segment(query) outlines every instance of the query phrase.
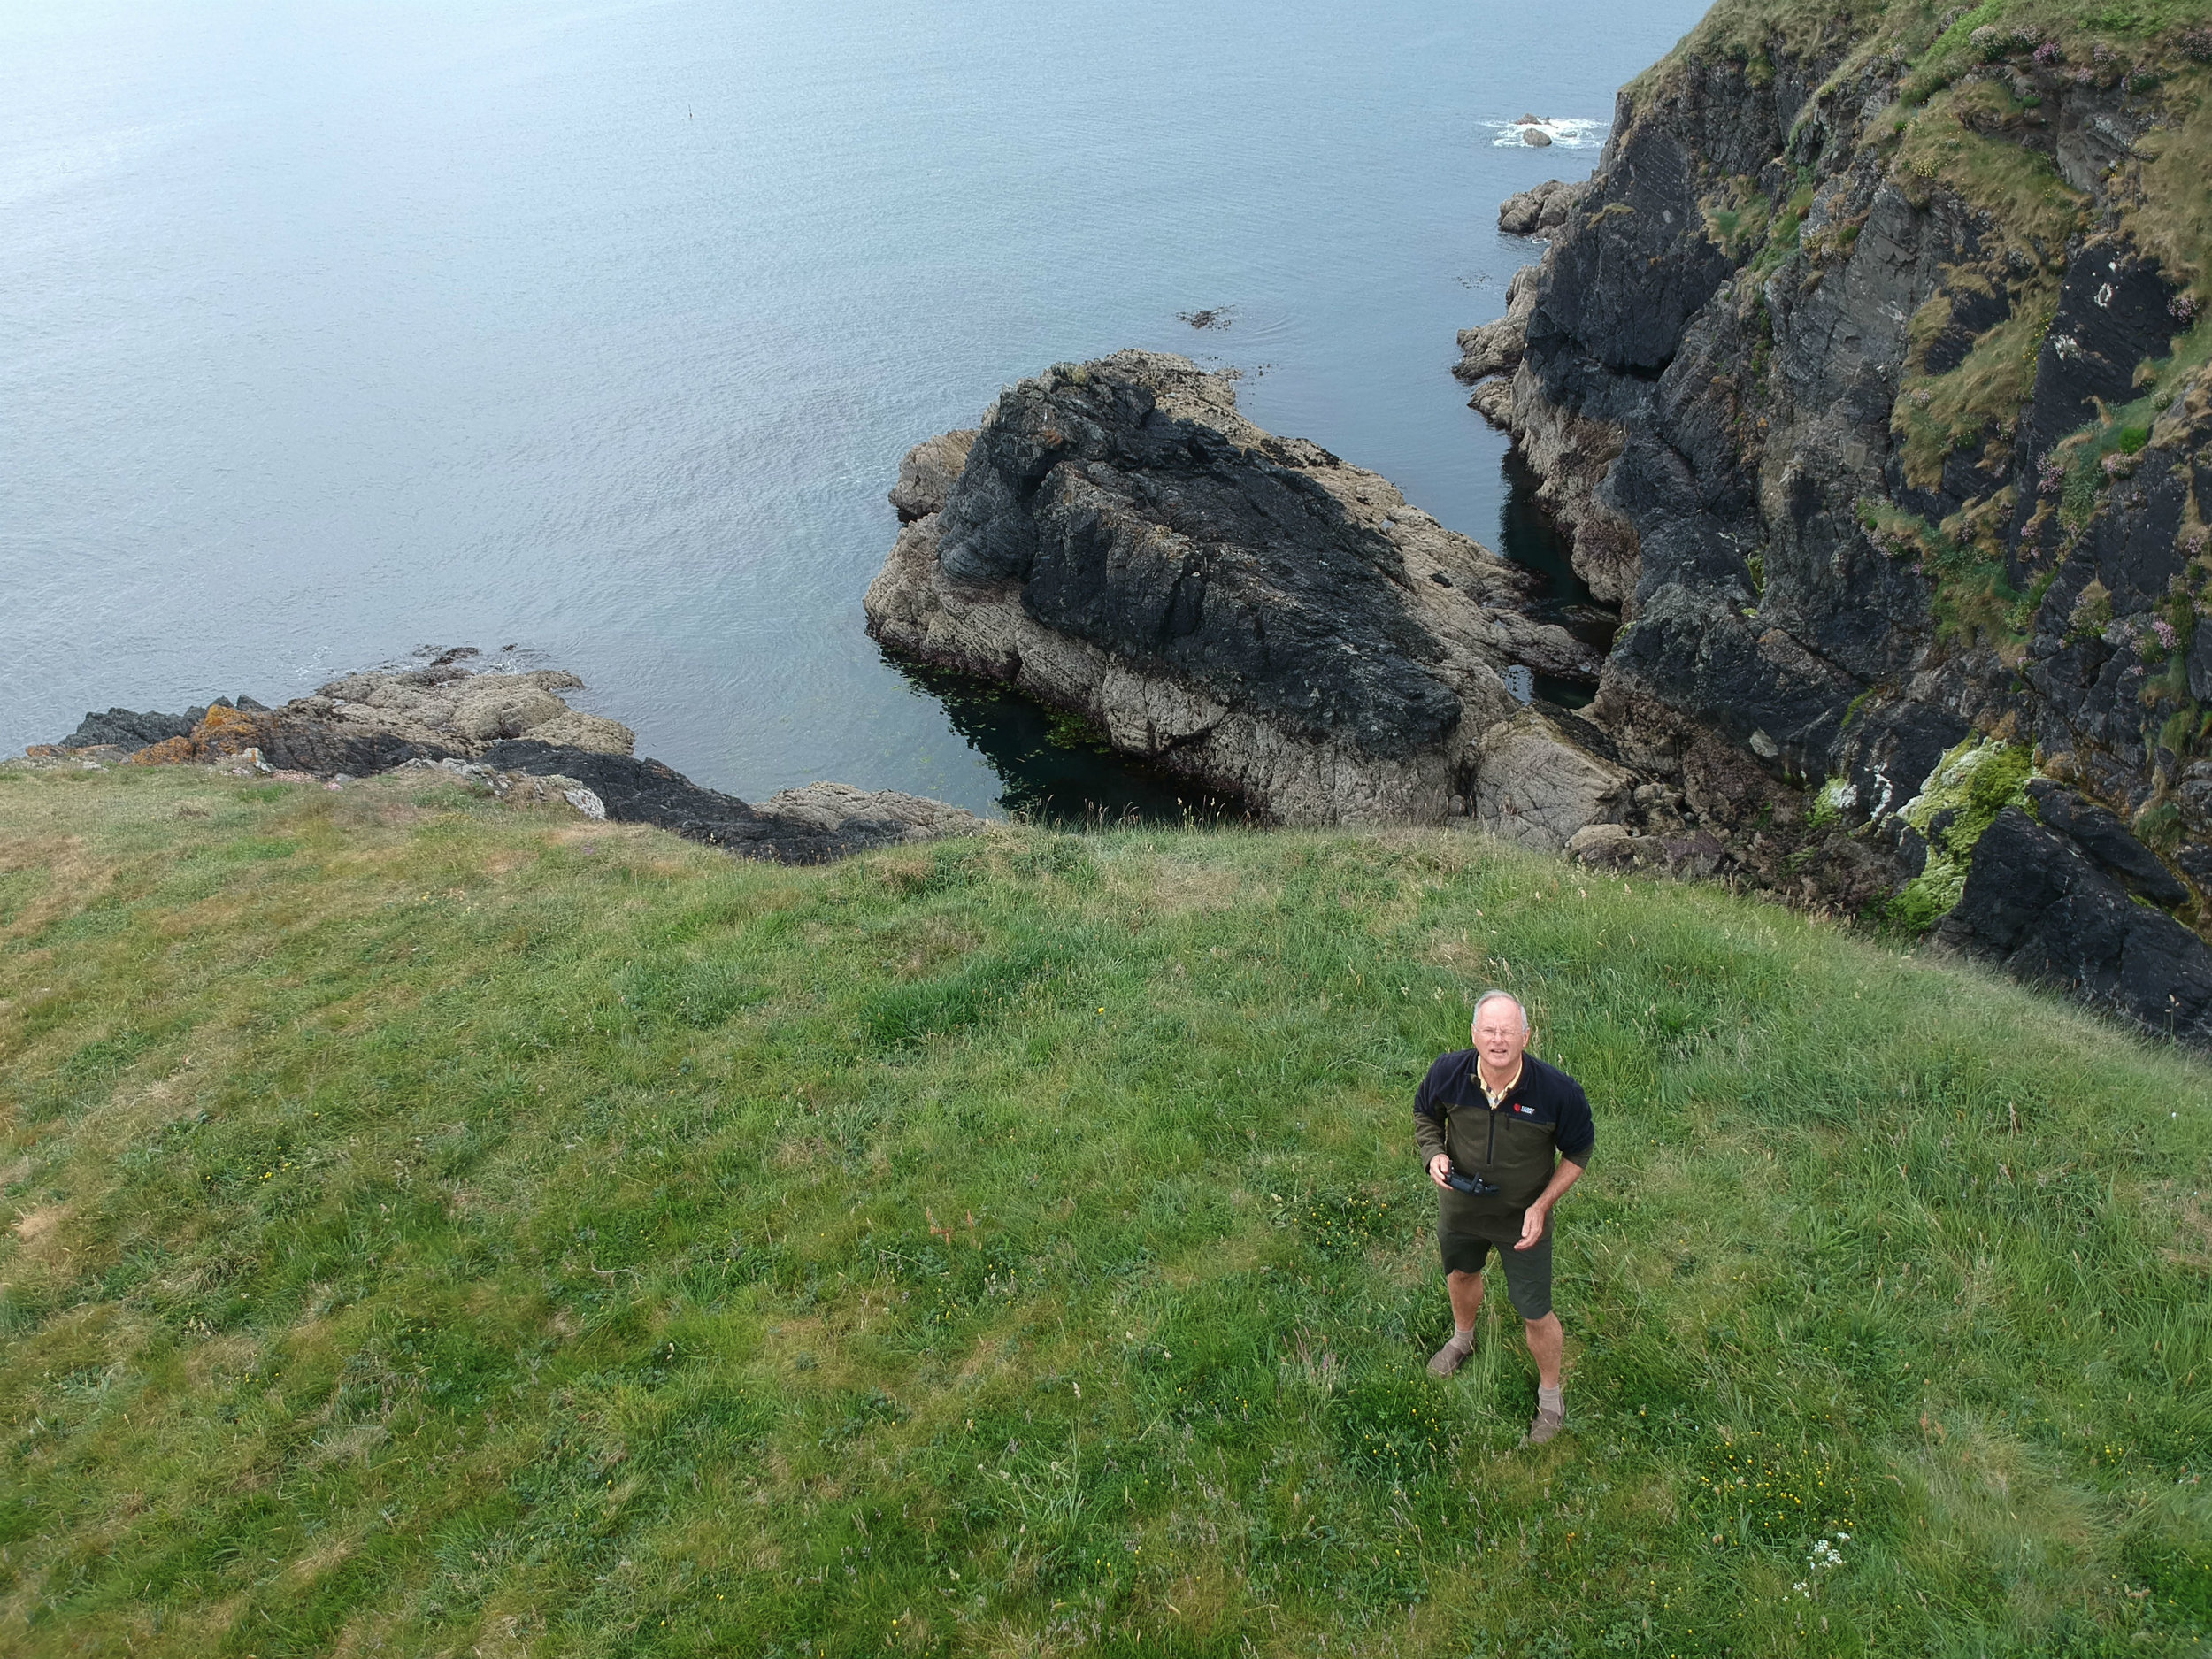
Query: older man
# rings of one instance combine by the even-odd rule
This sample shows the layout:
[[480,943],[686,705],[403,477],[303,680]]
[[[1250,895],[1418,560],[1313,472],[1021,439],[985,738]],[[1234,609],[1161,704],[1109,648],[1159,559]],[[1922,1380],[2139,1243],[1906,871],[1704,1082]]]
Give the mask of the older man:
[[1429,1361],[1432,1374],[1449,1377],[1471,1353],[1486,1257],[1495,1248],[1539,1376],[1538,1410],[1525,1443],[1542,1445],[1559,1433],[1564,1418],[1561,1370],[1564,1334],[1551,1303],[1552,1210],[1585,1170],[1595,1141],[1592,1116],[1584,1091],[1570,1075],[1525,1052],[1530,1034],[1525,1010],[1511,993],[1490,989],[1475,1003],[1471,1049],[1447,1054],[1434,1063],[1416,1094],[1414,1126],[1428,1173],[1440,1190],[1439,1240],[1455,1328],[1453,1338]]

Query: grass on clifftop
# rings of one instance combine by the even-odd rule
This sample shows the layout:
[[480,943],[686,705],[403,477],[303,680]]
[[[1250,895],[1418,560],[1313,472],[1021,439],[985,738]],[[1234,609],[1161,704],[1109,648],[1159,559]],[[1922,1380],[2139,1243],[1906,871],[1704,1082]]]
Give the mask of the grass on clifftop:
[[[9,1654],[2194,1654],[2212,1626],[2207,1070],[2016,987],[1915,961],[1714,889],[1609,879],[1456,834],[1002,833],[807,871],[741,864],[658,833],[492,806],[448,787],[385,779],[342,792],[153,769],[0,776],[0,1646]],[[1534,1386],[1514,1318],[1494,1296],[1476,1359],[1448,1385],[1421,1371],[1448,1326],[1408,1118],[1412,1085],[1493,979],[1530,997],[1545,1052],[1587,1083],[1600,1123],[1596,1159],[1561,1214],[1558,1298],[1569,1333],[1570,1434],[1517,1452]]]

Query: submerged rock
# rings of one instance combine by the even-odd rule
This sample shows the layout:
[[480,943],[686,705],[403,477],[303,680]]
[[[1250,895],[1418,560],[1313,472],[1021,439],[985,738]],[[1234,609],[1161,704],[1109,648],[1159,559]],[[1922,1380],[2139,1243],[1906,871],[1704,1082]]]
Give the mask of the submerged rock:
[[[1537,753],[1528,743],[1494,750],[1485,774],[1483,735],[1519,711],[1500,675],[1512,664],[1587,681],[1597,657],[1562,629],[1527,616],[1528,575],[1407,503],[1394,486],[1309,442],[1265,433],[1236,410],[1233,380],[1171,356],[1127,350],[1094,363],[1057,367],[1003,393],[988,413],[941,508],[904,528],[864,600],[870,634],[898,655],[1009,681],[1037,699],[1087,717],[1120,749],[1243,799],[1262,814],[1293,823],[1442,821],[1473,799],[1553,803],[1527,819],[1526,836],[1555,846],[1580,826],[1548,790],[1516,791],[1516,770]],[[1545,726],[1547,716],[1532,711],[1516,730]],[[1579,747],[1561,727],[1555,748]]]

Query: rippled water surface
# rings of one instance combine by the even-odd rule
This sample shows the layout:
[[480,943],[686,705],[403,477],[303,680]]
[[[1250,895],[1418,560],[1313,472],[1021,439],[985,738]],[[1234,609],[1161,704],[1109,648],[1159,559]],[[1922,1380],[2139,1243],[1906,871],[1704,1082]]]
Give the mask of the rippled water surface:
[[[1248,412],[1390,476],[1417,504],[1494,546],[1509,506],[1502,450],[1448,377],[1455,329],[1499,314],[1507,276],[1532,250],[1494,229],[1500,196],[1594,165],[1615,90],[1695,20],[1695,4],[1571,0],[1543,8],[1461,4],[18,4],[0,12],[0,746],[52,740],[92,706],[177,707],[243,690],[272,702],[427,641],[518,647],[588,677],[587,703],[637,727],[641,750],[748,798],[820,777],[934,794],[980,809],[1045,792],[1133,800],[1147,787],[1031,720],[888,664],[864,635],[858,601],[895,532],[884,492],[913,441],[975,419],[1000,386],[1050,363],[1141,344],[1243,368]],[[1522,114],[1542,116],[1562,141],[1536,150],[1505,133]],[[1194,332],[1178,314],[1225,307],[1226,325]]]

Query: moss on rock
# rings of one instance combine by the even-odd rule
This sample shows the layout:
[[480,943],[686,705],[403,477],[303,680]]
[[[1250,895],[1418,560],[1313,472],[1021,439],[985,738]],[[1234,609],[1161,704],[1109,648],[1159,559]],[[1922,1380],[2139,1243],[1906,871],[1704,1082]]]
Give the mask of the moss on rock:
[[1892,918],[1916,931],[1925,931],[1959,902],[1975,844],[2001,809],[2024,803],[2026,784],[2036,773],[2030,748],[1973,736],[1948,750],[1914,797],[1900,810],[1901,818],[1927,841],[1927,860],[1923,871],[1902,888],[1892,902]]

